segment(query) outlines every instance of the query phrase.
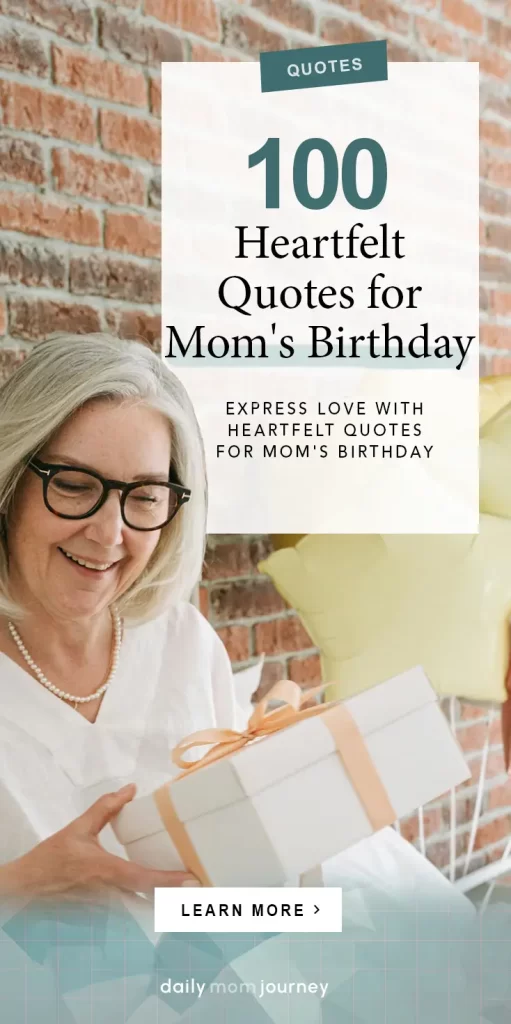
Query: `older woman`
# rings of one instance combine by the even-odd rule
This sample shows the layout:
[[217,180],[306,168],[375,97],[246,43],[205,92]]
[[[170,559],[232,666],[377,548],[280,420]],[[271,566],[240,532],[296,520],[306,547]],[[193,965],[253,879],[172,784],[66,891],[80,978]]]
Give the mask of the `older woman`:
[[131,780],[152,788],[170,774],[169,748],[190,731],[217,724],[233,725],[235,707],[229,659],[216,633],[188,601],[201,570],[205,530],[205,474],[202,445],[194,413],[184,389],[159,358],[142,345],[101,335],[59,337],[39,344],[0,390],[0,862],[0,892],[27,896],[107,889],[142,892],[159,885],[196,884],[188,873],[155,871],[128,862],[107,823],[136,792]]

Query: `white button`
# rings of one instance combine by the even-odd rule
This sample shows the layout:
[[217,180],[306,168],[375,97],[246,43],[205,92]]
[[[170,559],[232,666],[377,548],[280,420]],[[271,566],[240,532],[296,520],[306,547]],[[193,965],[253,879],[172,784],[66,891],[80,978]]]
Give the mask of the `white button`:
[[340,932],[342,928],[342,892],[341,888],[277,887],[273,888],[231,887],[205,888],[186,887],[182,888],[156,888],[155,893],[155,932]]

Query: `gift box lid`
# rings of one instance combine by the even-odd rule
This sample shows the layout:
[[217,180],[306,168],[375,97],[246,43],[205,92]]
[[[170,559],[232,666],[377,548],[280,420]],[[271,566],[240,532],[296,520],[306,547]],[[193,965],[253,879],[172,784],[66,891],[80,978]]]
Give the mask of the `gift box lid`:
[[[185,822],[258,793],[334,752],[336,748],[332,735],[323,722],[320,714],[271,735],[253,741],[231,756],[221,759],[172,782],[172,799],[180,819]],[[342,702],[352,716],[362,736],[367,737],[397,720],[438,702],[435,692],[421,667],[415,667]],[[441,728],[449,728],[439,707],[439,724]],[[453,737],[453,748],[458,745]]]
[[[174,806],[181,820],[187,822],[255,796],[305,768],[331,755],[336,749],[332,735],[318,714],[272,735],[253,741],[231,756],[217,761],[170,782]],[[463,781],[469,774],[459,747],[438,704],[437,697],[422,668],[415,667],[348,699],[344,702],[365,739],[378,735],[387,727],[410,716],[410,728],[416,729],[417,712],[427,711],[427,730],[432,742],[449,758],[448,782],[445,788]],[[117,838],[125,845],[161,831],[162,823],[152,795],[137,798],[120,812],[113,825]]]

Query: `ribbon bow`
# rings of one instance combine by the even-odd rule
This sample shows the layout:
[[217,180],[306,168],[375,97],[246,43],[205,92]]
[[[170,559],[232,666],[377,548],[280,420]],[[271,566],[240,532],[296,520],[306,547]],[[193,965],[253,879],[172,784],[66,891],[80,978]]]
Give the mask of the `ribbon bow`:
[[[309,708],[302,707],[310,698],[323,692],[327,684],[303,692],[297,684],[289,680],[281,680],[272,686],[263,699],[257,703],[244,731],[216,728],[201,730],[190,735],[177,744],[171,755],[174,763],[184,770],[184,774],[227,756],[242,748],[248,743],[254,740],[281,730],[302,720],[324,712],[333,702],[326,704],[319,704]],[[185,760],[182,755],[195,746],[207,746],[211,748],[200,757],[194,760]],[[278,707],[267,712],[268,705],[273,700],[284,702]]]

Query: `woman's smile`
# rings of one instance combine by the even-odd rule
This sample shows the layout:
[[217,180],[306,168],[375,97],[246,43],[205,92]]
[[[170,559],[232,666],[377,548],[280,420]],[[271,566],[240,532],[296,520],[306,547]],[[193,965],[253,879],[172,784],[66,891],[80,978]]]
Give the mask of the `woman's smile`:
[[76,555],[60,546],[58,550],[65,556],[66,560],[70,562],[72,566],[85,571],[91,577],[104,575],[118,566],[120,559],[102,562],[97,562],[91,559]]

